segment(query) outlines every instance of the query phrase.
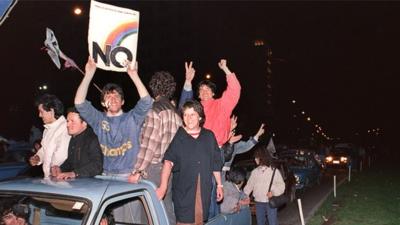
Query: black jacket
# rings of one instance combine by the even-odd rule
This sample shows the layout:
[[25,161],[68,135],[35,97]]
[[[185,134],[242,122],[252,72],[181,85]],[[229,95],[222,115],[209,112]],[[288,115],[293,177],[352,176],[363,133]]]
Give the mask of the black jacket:
[[102,173],[103,165],[103,157],[102,153],[98,139],[96,135],[90,127],[89,127],[81,133],[71,138],[69,143],[68,152],[68,157],[66,161],[60,167],[62,172],[70,172],[72,171],[80,177],[91,177]]

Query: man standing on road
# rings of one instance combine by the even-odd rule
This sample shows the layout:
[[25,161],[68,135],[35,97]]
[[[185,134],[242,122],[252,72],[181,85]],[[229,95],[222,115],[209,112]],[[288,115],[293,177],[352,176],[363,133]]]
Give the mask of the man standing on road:
[[[140,150],[138,154],[133,177],[128,181],[136,183],[140,177],[153,181],[158,187],[160,184],[161,171],[163,166],[162,161],[164,154],[178,129],[182,124],[181,118],[177,112],[176,107],[171,103],[170,99],[173,95],[175,91],[176,85],[174,77],[167,72],[161,71],[154,74],[149,83],[150,89],[155,99],[152,108],[147,114],[144,125],[142,129],[142,136]],[[164,200],[170,224],[175,224],[175,217],[173,209],[171,188],[169,188],[165,197]]]

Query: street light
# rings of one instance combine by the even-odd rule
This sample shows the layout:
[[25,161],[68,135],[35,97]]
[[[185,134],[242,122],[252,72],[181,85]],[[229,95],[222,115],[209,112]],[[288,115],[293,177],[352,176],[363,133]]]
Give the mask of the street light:
[[79,16],[80,15],[82,14],[82,11],[80,7],[75,7],[74,10],[74,14]]
[[292,100],[292,103],[295,104],[296,102],[296,100]]
[[211,74],[206,74],[205,78],[206,76],[206,79],[211,79]]
[[307,121],[311,121],[311,118],[309,117],[307,117]]

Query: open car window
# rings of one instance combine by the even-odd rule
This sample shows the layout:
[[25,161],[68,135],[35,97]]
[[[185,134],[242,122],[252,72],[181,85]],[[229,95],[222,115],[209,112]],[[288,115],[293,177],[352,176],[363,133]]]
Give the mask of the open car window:
[[137,192],[131,194],[115,197],[105,202],[106,203],[102,206],[101,215],[101,219],[107,220],[108,224],[119,225],[151,225],[156,224],[154,220],[156,215],[152,210],[145,193],[143,192]]
[[81,225],[85,221],[90,209],[90,205],[85,199],[71,198],[60,196],[51,195],[47,196],[40,195],[36,196],[33,194],[0,194],[0,201],[2,214],[6,210],[8,210],[24,217],[28,224],[35,225]]

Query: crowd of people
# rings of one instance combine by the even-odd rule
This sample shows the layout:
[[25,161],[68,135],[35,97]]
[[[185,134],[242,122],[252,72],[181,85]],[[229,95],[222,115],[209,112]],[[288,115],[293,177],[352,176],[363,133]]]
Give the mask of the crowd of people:
[[[123,89],[117,84],[109,83],[104,86],[101,93],[102,110],[97,109],[86,99],[89,86],[96,71],[96,64],[90,56],[85,67],[85,75],[76,91],[74,106],[68,109],[64,118],[64,104],[55,96],[47,93],[39,97],[35,103],[44,126],[40,149],[28,160],[33,167],[41,165],[45,179],[68,179],[101,175],[124,177],[129,183],[136,183],[145,178],[155,183],[157,187],[156,192],[158,198],[164,202],[170,224],[201,224],[221,213],[234,213],[249,205],[251,193],[254,197],[256,202],[258,224],[264,225],[268,219],[269,225],[277,225],[277,211],[268,206],[268,199],[274,195],[283,194],[285,185],[278,170],[275,176],[273,187],[269,193],[267,188],[272,172],[271,156],[262,148],[256,150],[255,159],[258,166],[252,173],[244,189],[245,175],[241,169],[230,169],[235,156],[248,151],[257,144],[260,137],[265,132],[263,123],[256,134],[247,141],[241,141],[242,136],[236,134],[237,118],[232,113],[240,98],[241,86],[235,74],[228,67],[227,61],[223,59],[218,63],[219,68],[225,73],[227,86],[220,98],[215,97],[216,85],[209,80],[201,81],[197,87],[199,101],[194,100],[194,92],[192,86],[195,70],[192,62],[185,63],[185,82],[178,105],[171,100],[175,93],[176,87],[175,79],[169,72],[161,71],[154,73],[149,83],[151,96],[142,82],[138,73],[137,64],[126,62],[127,73],[135,86],[140,98],[134,107],[126,112],[121,109],[125,102]],[[115,219],[128,217],[126,209],[135,209],[136,205],[130,203],[111,212]],[[3,215],[2,222],[6,223]]]

